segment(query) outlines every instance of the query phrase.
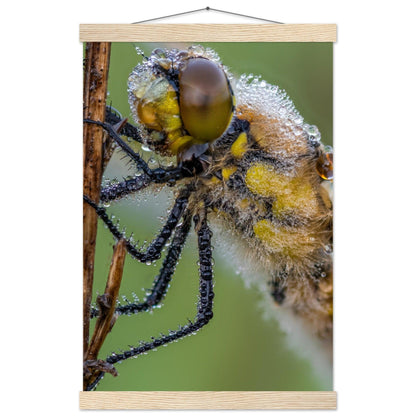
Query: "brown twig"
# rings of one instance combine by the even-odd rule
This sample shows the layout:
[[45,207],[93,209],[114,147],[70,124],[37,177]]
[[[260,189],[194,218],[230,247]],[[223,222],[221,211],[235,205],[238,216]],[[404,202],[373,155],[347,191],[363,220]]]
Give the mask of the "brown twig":
[[120,239],[115,245],[110,269],[104,294],[97,297],[97,303],[100,310],[100,314],[97,320],[93,334],[87,352],[84,367],[84,390],[99,376],[102,371],[109,372],[116,377],[117,373],[114,367],[97,359],[98,354],[104,342],[106,337],[111,330],[116,320],[115,311],[120,286],[123,273],[124,264],[126,253],[126,239]]
[[[85,50],[84,89],[84,102],[83,117],[101,121],[105,120],[107,85],[111,43],[87,43]],[[84,256],[83,261],[84,278],[83,283],[83,343],[84,359],[86,359],[88,349],[89,337],[90,305],[91,306],[97,224],[97,217],[94,209],[84,202],[83,229]],[[100,189],[104,165],[103,132],[102,128],[96,125],[84,123],[84,176],[83,193],[95,202],[99,202]]]

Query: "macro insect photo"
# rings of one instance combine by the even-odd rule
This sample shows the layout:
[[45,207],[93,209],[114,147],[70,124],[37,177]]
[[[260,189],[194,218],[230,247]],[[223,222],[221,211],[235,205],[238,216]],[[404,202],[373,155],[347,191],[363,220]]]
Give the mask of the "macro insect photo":
[[94,299],[104,291],[112,259],[114,243],[124,234],[127,250],[117,304],[111,330],[100,349],[98,358],[117,370],[118,377],[103,373],[88,388],[100,390],[138,390],[161,391],[180,390],[297,391],[332,390],[332,129],[332,43],[300,43],[198,43],[192,44],[112,43],[109,64],[106,122],[85,118],[83,126],[92,124],[102,129],[114,149],[105,165],[99,203],[84,195],[84,201],[96,210],[98,225],[95,253],[90,336],[101,309]]

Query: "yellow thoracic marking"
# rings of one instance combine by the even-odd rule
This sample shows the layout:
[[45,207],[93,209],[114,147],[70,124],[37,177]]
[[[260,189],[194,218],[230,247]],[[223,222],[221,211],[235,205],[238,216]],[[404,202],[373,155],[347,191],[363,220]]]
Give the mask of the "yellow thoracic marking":
[[281,232],[278,228],[275,227],[271,221],[265,219],[259,221],[253,226],[253,230],[255,234],[263,243],[269,250],[274,251],[280,252],[284,247],[282,243]]
[[229,166],[231,167],[226,167],[222,169],[222,176],[224,180],[228,180],[231,175],[236,172],[237,168],[237,166]]
[[248,189],[255,194],[264,197],[273,198],[273,214],[277,217],[290,211],[302,216],[313,217],[317,212],[319,208],[315,193],[310,183],[304,181],[304,178],[291,177],[277,172],[269,165],[262,163],[256,163],[247,170],[245,181]]
[[243,131],[234,142],[231,147],[231,153],[234,157],[239,159],[243,156],[247,149],[247,134]]
[[251,192],[260,196],[266,197],[270,197],[275,196],[275,189],[279,186],[281,181],[280,176],[276,173],[272,167],[263,163],[256,163],[247,170],[245,181],[247,186]]
[[273,212],[276,217],[288,210],[291,210],[298,214],[311,217],[315,215],[319,209],[318,201],[310,184],[306,182],[302,182],[299,178],[294,178],[289,181],[277,196],[273,204]]
[[278,226],[269,220],[263,219],[254,224],[253,230],[257,238],[261,240],[266,249],[271,252],[277,253],[294,258],[304,258],[315,246],[316,235],[307,230]]

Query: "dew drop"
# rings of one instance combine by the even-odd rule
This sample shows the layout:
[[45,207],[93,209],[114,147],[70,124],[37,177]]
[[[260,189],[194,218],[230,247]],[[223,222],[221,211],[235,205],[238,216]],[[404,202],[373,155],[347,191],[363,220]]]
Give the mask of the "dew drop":
[[143,56],[144,56],[144,52],[140,47],[136,46],[135,49],[137,54]]
[[158,163],[156,159],[152,157],[148,160],[148,164],[149,168],[153,169],[154,168],[158,167]]
[[147,145],[143,144],[142,143],[141,148],[144,152],[151,152],[151,150]]
[[195,45],[190,47],[187,49],[195,55],[203,55],[204,51],[204,48],[201,46],[199,45]]
[[319,175],[320,175],[322,179],[327,180],[333,180],[333,154],[331,153],[323,153],[319,158],[317,161],[317,165],[316,167]]

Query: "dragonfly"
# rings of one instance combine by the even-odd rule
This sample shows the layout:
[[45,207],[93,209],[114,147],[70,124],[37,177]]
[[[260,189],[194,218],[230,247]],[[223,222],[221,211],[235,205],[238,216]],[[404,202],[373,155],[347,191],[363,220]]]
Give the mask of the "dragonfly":
[[[194,232],[193,246],[199,257],[197,275],[199,281],[196,316],[174,329],[108,356],[107,363],[115,364],[140,356],[197,332],[221,317],[214,316],[214,273],[212,239],[216,232],[225,234],[223,246],[248,284],[259,287],[262,292],[268,292],[278,315],[295,317],[307,331],[322,342],[325,348],[330,349],[332,334],[332,204],[330,196],[332,177],[332,149],[322,144],[318,128],[305,122],[286,92],[257,76],[249,75],[234,78],[214,50],[197,45],[186,48],[156,48],[135,67],[128,78],[128,99],[133,120],[118,134],[113,127],[122,117],[110,110],[103,127],[116,143],[135,171],[133,177],[102,185],[101,206],[90,202],[115,238],[120,238],[124,235],[107,212],[107,206],[133,195],[167,191],[171,193],[171,207],[160,232],[150,243],[140,248],[130,241],[127,249],[133,258],[143,263],[154,264],[164,255],[160,269],[143,299],[126,300],[117,307],[117,315],[132,315],[157,308],[170,297],[170,285],[176,284],[175,269],[187,239]],[[135,151],[136,141],[143,153]],[[93,308],[93,317],[99,312]]]

